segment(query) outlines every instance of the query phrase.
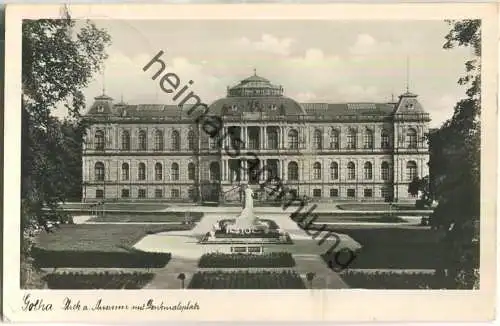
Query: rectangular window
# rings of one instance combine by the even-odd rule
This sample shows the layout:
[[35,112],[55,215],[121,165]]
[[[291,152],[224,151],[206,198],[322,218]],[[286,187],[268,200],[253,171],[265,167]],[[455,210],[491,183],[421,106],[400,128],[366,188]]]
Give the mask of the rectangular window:
[[179,189],[171,189],[171,197],[174,198],[179,198],[180,196],[180,194]]
[[313,197],[321,197],[322,195],[322,193],[321,189],[313,189]]
[[364,197],[369,198],[371,198],[373,195],[372,189],[364,189]]
[[330,189],[330,197],[337,197],[339,196],[338,189],[333,188],[335,189]]
[[139,189],[138,192],[138,198],[146,198],[146,189]]
[[163,196],[163,190],[161,189],[156,189],[155,192],[155,198],[162,198]]
[[355,189],[354,189],[350,188],[352,189],[347,189],[347,197],[352,198],[356,197],[355,196]]
[[96,192],[96,198],[104,198],[104,191],[101,189],[97,189]]
[[129,189],[122,189],[121,193],[121,197],[124,198],[128,198],[130,197],[130,193]]
[[381,197],[385,199],[385,201],[389,201],[391,198],[391,192],[389,188],[382,188],[381,193]]

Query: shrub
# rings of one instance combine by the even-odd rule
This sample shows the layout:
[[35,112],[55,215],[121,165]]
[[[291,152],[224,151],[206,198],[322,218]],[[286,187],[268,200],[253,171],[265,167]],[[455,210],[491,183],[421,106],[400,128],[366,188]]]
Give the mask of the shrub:
[[47,283],[48,289],[140,289],[150,282],[155,275],[152,273],[130,273],[110,274],[109,272],[88,274],[78,273],[55,273],[46,275],[44,279]]
[[444,275],[440,275],[435,273],[415,273],[407,272],[403,273],[387,272],[378,272],[370,273],[362,272],[348,271],[341,274],[342,279],[352,288],[379,289],[442,289],[449,288],[449,283]]
[[295,261],[290,253],[286,252],[270,252],[272,253],[258,254],[234,254],[214,253],[204,254],[200,259],[198,265],[201,268],[258,268],[289,267],[295,267]]
[[188,287],[191,289],[305,289],[305,286],[300,276],[294,271],[288,270],[279,272],[271,271],[251,272],[247,271],[227,272],[216,271],[214,272],[198,272],[194,274]]
[[145,252],[137,250],[111,252],[89,251],[60,251],[43,249],[35,247],[32,250],[32,256],[35,260],[35,265],[42,268],[47,267],[59,268],[68,267],[77,267],[82,268],[86,267],[117,268],[155,268],[164,267],[169,261],[171,257],[171,253],[163,253]]

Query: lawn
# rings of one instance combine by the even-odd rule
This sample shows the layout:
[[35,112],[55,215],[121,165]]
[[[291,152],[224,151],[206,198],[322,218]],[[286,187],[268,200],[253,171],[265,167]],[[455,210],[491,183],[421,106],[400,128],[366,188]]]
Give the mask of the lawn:
[[398,223],[407,222],[402,218],[397,216],[391,215],[386,215],[366,216],[338,214],[322,213],[318,213],[318,219],[315,220],[315,223],[330,222],[360,222],[383,223]]
[[344,204],[340,204],[336,206],[342,210],[366,211],[384,211],[393,210],[397,211],[412,210],[416,210],[415,205],[407,204],[395,204],[391,206],[389,203],[368,203],[364,204],[360,203],[353,203],[351,204],[348,203]]
[[[182,222],[185,220],[186,212],[169,212],[158,214],[149,214],[145,213],[141,214],[117,213],[111,213],[109,212],[104,214],[104,216],[94,217],[87,221],[94,222]],[[194,223],[195,222],[199,221],[203,215],[203,213],[195,212],[190,212],[189,215]]]
[[434,268],[439,265],[441,258],[439,253],[440,245],[439,246],[440,235],[435,231],[429,229],[407,228],[351,228],[353,229],[331,227],[331,229],[341,233],[347,234],[362,245],[363,247],[356,258],[351,264],[350,268],[396,268],[423,269]]
[[[131,247],[143,237],[150,232],[154,232],[165,231],[166,225],[118,225],[104,224],[100,225],[92,224],[82,224],[78,225],[61,225],[60,229],[56,229],[53,233],[42,232],[37,236],[36,241],[38,247],[51,250],[99,251],[108,252],[125,251],[124,247]],[[185,226],[168,225],[169,230],[185,228]]]
[[[154,203],[132,202],[109,202],[99,206],[99,208],[110,210],[136,211],[155,211],[165,209],[171,206],[165,203]],[[78,209],[87,210],[91,208],[95,203],[65,203],[60,206],[64,209]]]

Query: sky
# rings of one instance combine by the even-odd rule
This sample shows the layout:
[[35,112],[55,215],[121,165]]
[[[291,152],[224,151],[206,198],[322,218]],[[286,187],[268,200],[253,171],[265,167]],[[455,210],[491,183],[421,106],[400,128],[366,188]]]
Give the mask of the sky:
[[[130,104],[173,104],[172,95],[162,92],[157,81],[150,79],[155,71],[144,72],[142,68],[161,50],[165,52],[162,58],[167,66],[166,71],[178,74],[182,86],[192,79],[191,90],[198,95],[207,104],[226,95],[227,86],[232,86],[254,73],[284,87],[284,95],[300,102],[387,102],[406,91],[407,85],[412,93],[416,93],[425,110],[431,114],[431,127],[438,127],[452,115],[454,104],[465,95],[465,88],[456,83],[465,72],[464,62],[472,55],[470,49],[460,48],[443,50],[444,37],[451,27],[444,21],[370,21],[296,20],[96,20],[96,25],[107,30],[112,39],[103,74],[98,75],[85,91],[88,107],[92,104],[94,97],[103,93],[103,86],[107,95]],[[65,112],[59,108],[55,114],[62,116]]]

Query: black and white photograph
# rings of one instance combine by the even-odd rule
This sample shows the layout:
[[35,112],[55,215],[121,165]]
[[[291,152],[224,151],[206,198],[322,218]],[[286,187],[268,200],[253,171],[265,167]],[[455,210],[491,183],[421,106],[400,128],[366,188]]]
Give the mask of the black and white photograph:
[[[496,143],[485,153],[485,136],[495,138],[497,115],[494,101],[485,102],[485,69],[497,50],[485,46],[485,37],[494,25],[481,18],[486,6],[477,8],[480,16],[455,15],[427,18],[422,14],[409,19],[359,19],[350,14],[315,19],[296,15],[259,17],[258,10],[267,11],[265,5],[237,9],[233,16],[210,15],[210,6],[192,12],[207,12],[205,18],[178,10],[183,19],[175,19],[175,5],[166,19],[150,9],[127,19],[132,9],[100,11],[61,5],[48,16],[21,18],[14,37],[20,57],[16,59],[18,94],[5,109],[6,158],[16,157],[18,185],[10,190],[7,164],[3,201],[18,214],[4,217],[15,220],[16,229],[3,228],[17,240],[4,245],[19,258],[14,286],[23,300],[13,303],[22,313],[47,311],[142,314],[161,311],[190,314],[207,308],[207,298],[222,299],[220,289],[239,295],[293,293],[314,305],[322,300],[311,293],[350,294],[350,300],[372,293],[431,293],[435,290],[460,290],[464,293],[493,295],[496,194]],[[63,289],[66,294],[55,300],[37,297],[38,293],[56,295]],[[19,148],[10,155],[8,142],[16,137]],[[87,290],[100,290],[95,298],[77,296]],[[142,290],[153,290],[161,296],[143,299]],[[484,236],[489,247],[487,263],[482,257]],[[410,18],[413,10],[399,10]],[[19,110],[10,121],[9,110]],[[414,316],[420,308],[408,306]],[[106,293],[113,293],[115,299],[106,300]],[[10,139],[12,128],[20,128]],[[483,234],[485,224],[491,232]],[[267,303],[255,302],[257,308]]]

